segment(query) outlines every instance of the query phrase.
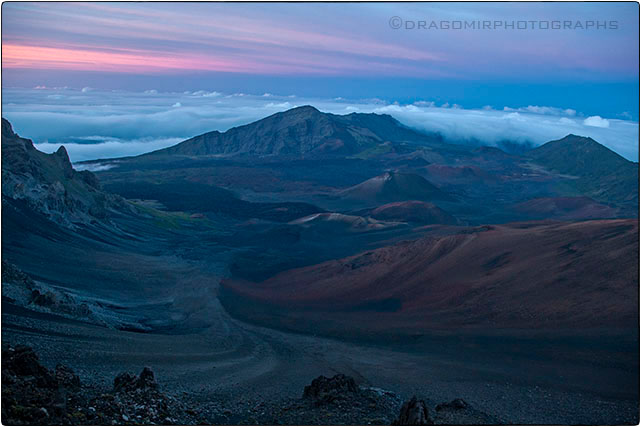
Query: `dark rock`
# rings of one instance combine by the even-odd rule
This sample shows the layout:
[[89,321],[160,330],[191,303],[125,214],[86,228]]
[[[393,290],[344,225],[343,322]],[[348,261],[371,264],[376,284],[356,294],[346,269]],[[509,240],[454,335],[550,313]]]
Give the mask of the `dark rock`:
[[443,403],[442,403],[436,406],[436,411],[449,410],[460,410],[468,408],[470,406],[463,399],[457,398],[448,403],[449,402]]
[[462,399],[458,398],[448,402],[442,403],[436,406],[434,417],[435,424],[442,425],[493,425],[502,424],[503,422],[496,418],[476,409]]
[[[176,424],[180,425],[213,424],[200,410],[187,411],[187,405],[174,397],[159,391],[152,370],[146,367],[139,376],[129,373],[119,374],[114,381],[114,388],[119,391],[115,393],[104,393],[104,389],[95,387],[90,383],[83,387],[79,387],[80,381],[70,368],[62,365],[57,366],[53,374],[39,365],[37,356],[29,347],[19,346],[15,348],[3,343],[2,352],[2,391],[1,418],[3,425],[103,425],[122,424],[155,425]],[[49,374],[52,386],[43,387],[37,383],[45,372]]]
[[31,298],[31,303],[44,307],[51,308],[57,306],[59,302],[56,296],[53,292],[47,292],[43,293],[36,289],[32,291]]
[[53,220],[59,225],[73,229],[79,224],[92,224],[95,220],[109,225],[108,216],[113,211],[122,211],[135,213],[135,209],[121,197],[102,191],[97,177],[91,171],[76,171],[71,164],[67,151],[62,145],[54,154],[45,154],[35,148],[32,141],[19,136],[12,131],[10,124],[3,119],[2,150],[2,192],[3,200],[24,201],[32,208]]
[[14,265],[2,259],[2,283],[6,282],[11,283],[25,285],[29,290],[35,284],[33,280],[26,274]]
[[2,384],[10,385],[15,383],[17,378],[13,375],[7,370],[2,369]]
[[329,403],[339,399],[345,399],[358,392],[358,388],[354,379],[342,374],[338,374],[331,378],[328,378],[324,376],[320,376],[312,381],[310,385],[305,387],[303,397],[305,398],[312,399],[318,403]]
[[79,388],[81,384],[79,378],[72,369],[64,365],[60,364],[56,366],[54,375],[57,382],[59,386],[70,389],[75,389]]
[[36,416],[39,418],[48,418],[49,416],[49,414],[46,408],[40,407],[36,412]]
[[11,137],[15,136],[15,134],[9,121],[3,118],[2,117],[1,123],[2,121],[2,126],[1,130],[3,138],[4,137]]
[[54,153],[53,153],[52,157],[56,162],[62,171],[65,177],[69,179],[73,177],[74,173],[73,167],[71,163],[66,149],[64,146],[60,146],[58,150]]
[[148,367],[144,367],[139,377],[130,372],[125,372],[118,375],[114,380],[114,392],[129,392],[142,389],[156,389],[157,385],[153,371]]
[[34,289],[32,291],[29,303],[46,308],[54,312],[67,314],[76,317],[89,317],[92,313],[89,307],[86,303],[79,304],[75,299],[66,293]]
[[78,171],[77,176],[86,184],[90,187],[99,190],[101,189],[101,185],[96,175],[89,171]]
[[114,380],[114,392],[128,391],[136,389],[136,385],[138,379],[136,375],[130,372],[125,372],[116,376]]
[[40,364],[38,357],[31,347],[19,345],[14,348],[10,347],[3,348],[2,355],[2,366],[3,376],[31,377],[39,387],[55,387],[56,384],[55,379],[49,370]]
[[430,416],[427,406],[423,400],[418,400],[415,395],[412,399],[404,403],[401,409],[398,419],[394,421],[394,425],[433,425],[434,423]]
[[157,383],[156,383],[154,374],[150,367],[144,367],[139,377],[137,384],[138,388],[157,388]]

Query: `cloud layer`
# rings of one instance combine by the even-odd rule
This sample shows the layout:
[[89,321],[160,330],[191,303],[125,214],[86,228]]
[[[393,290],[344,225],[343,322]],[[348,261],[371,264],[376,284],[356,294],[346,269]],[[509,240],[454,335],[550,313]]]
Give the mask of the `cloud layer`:
[[64,143],[73,161],[134,155],[173,145],[192,136],[214,130],[224,131],[232,127],[245,124],[293,107],[310,104],[325,112],[344,114],[355,112],[370,112],[390,114],[406,125],[425,131],[440,133],[453,142],[493,145],[506,141],[539,145],[571,133],[591,137],[630,160],[638,161],[638,122],[594,116],[586,117],[574,110],[540,106],[468,109],[463,106],[443,104],[437,105],[428,100],[402,105],[374,99],[362,100],[300,98],[293,95],[279,96],[268,94],[227,94],[213,90],[204,90],[175,93],[165,93],[149,88],[137,92],[103,91],[86,87],[81,90],[63,88],[3,89],[3,115],[12,122],[15,131],[25,137],[33,139],[39,149],[51,153]]

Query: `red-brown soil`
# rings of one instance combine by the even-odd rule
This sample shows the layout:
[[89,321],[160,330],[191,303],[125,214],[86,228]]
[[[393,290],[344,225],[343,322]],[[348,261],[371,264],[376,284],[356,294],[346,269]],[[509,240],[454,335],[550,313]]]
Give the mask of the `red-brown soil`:
[[618,210],[608,205],[599,203],[588,197],[556,197],[554,198],[537,198],[520,203],[515,206],[515,210],[531,217],[531,219],[546,218],[554,218],[564,220],[598,219],[613,218],[617,216]]
[[223,283],[223,299],[228,309],[246,319],[288,329],[344,335],[372,334],[378,331],[395,334],[415,334],[433,330],[465,327],[532,328],[570,328],[635,327],[638,322],[639,242],[639,220],[602,220],[577,223],[523,223],[460,229],[457,234],[439,237],[428,237],[313,266],[287,271],[260,283],[228,280]]

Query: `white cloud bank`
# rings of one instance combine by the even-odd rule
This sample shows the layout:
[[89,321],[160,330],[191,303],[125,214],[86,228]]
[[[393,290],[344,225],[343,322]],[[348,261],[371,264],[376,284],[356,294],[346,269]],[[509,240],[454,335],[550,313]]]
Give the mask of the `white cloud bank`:
[[599,116],[591,116],[587,118],[586,118],[583,123],[587,126],[603,128],[610,128],[610,121]]
[[156,150],[177,144],[185,139],[182,138],[170,138],[122,140],[105,137],[97,137],[94,144],[67,142],[65,144],[44,142],[35,144],[38,149],[44,152],[50,153],[55,152],[62,144],[66,148],[72,162],[95,159],[132,156]]
[[638,161],[638,122],[595,116],[585,117],[575,110],[541,106],[467,109],[457,105],[438,105],[428,100],[408,105],[391,104],[378,99],[360,100],[300,98],[291,96],[234,94],[228,95],[212,90],[178,93],[163,93],[152,90],[143,92],[101,91],[94,89],[88,91],[61,88],[57,89],[3,89],[3,115],[12,122],[15,132],[32,139],[42,151],[53,152],[63,143],[74,161],[135,155],[170,146],[195,135],[214,130],[222,131],[260,119],[274,113],[298,106],[310,104],[322,111],[340,114],[355,112],[370,112],[390,114],[404,124],[427,132],[438,132],[453,142],[464,143],[472,141],[493,145],[506,141],[539,145],[571,133],[590,137],[631,160]]

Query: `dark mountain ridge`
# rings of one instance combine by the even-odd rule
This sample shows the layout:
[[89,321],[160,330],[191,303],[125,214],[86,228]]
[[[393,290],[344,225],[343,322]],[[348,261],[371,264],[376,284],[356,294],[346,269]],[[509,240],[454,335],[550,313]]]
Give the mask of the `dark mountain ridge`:
[[134,208],[119,196],[104,192],[97,177],[91,172],[74,170],[66,150],[62,145],[54,154],[46,154],[37,150],[31,140],[22,138],[14,132],[10,123],[3,117],[2,122],[2,198],[26,201],[32,208],[63,225],[70,226],[81,223],[86,224],[107,219],[110,211],[122,211],[132,212]]
[[[617,217],[633,217],[638,203],[638,164],[628,161],[590,138],[569,135],[521,154],[509,154],[497,148],[446,144],[440,137],[426,135],[408,128],[389,115],[355,113],[344,115],[324,113],[311,106],[301,106],[223,132],[213,131],[189,139],[172,147],[135,157],[92,162],[109,165],[108,171],[98,173],[107,188],[126,197],[133,197],[127,186],[152,182],[157,184],[174,185],[176,181],[205,183],[210,186],[219,186],[241,195],[248,190],[250,199],[259,193],[274,193],[268,197],[257,196],[258,202],[287,194],[293,200],[319,206],[326,210],[347,211],[389,203],[416,200],[428,202],[438,200],[452,202],[457,206],[446,206],[448,212],[467,223],[502,222],[519,219],[508,209],[530,199],[566,197],[589,197],[597,202],[618,207]],[[375,178],[390,170],[398,171],[399,175],[381,179]],[[137,191],[136,198],[151,198],[143,192]]]
[[421,134],[405,126],[389,115],[352,113],[347,115],[338,115],[322,112],[311,106],[303,106],[277,113],[252,123],[230,129],[225,132],[214,131],[197,136],[171,147],[153,152],[147,155],[175,155],[198,156],[215,155],[294,156],[353,155],[389,141],[396,142],[438,142],[438,138]]
[[570,134],[559,140],[551,141],[530,151],[525,155],[530,159],[552,171],[569,176],[568,187],[583,195],[590,197],[601,202],[624,202],[638,204],[639,200],[638,188],[639,176],[639,164],[627,160],[618,154],[590,138]]
[[592,175],[602,175],[610,173],[615,168],[637,168],[638,164],[628,160],[589,137],[577,136],[579,135],[570,134],[561,139],[548,142],[529,151],[527,155],[553,169],[563,173],[580,176],[588,173]]

